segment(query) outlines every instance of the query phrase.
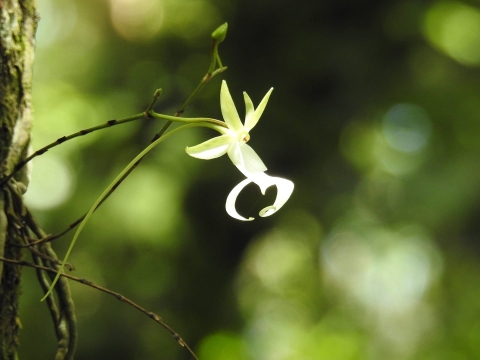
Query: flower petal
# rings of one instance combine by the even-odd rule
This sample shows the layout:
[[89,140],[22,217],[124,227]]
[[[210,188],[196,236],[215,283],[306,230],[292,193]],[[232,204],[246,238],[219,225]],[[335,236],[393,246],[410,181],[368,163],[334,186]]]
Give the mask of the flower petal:
[[294,189],[294,184],[289,180],[277,177],[272,177],[267,175],[263,172],[260,172],[251,177],[244,180],[234,187],[227,198],[226,205],[226,210],[228,214],[234,218],[244,221],[250,221],[255,219],[250,216],[248,219],[238,214],[235,207],[235,203],[238,196],[245,187],[252,182],[255,182],[260,188],[263,195],[265,195],[266,190],[273,185],[277,186],[277,196],[273,205],[266,207],[259,212],[260,217],[266,217],[272,215],[280,209],[287,201],[291,195]]
[[235,203],[238,196],[245,186],[246,186],[253,181],[252,180],[247,178],[234,187],[228,196],[226,202],[226,210],[227,212],[230,216],[239,220],[246,221],[251,221],[255,219],[251,217],[248,218],[248,219],[238,214],[235,207]]
[[257,173],[249,178],[254,182],[260,187],[262,194],[265,194],[266,190],[271,186],[275,185],[277,188],[277,196],[275,201],[273,205],[266,207],[260,211],[259,215],[262,217],[266,217],[272,215],[282,207],[287,201],[293,192],[294,186],[293,182],[289,180],[283,178],[277,177],[273,177],[261,172],[262,173]]
[[224,120],[230,129],[238,133],[243,130],[243,126],[240,120],[239,116],[225,80],[223,80],[221,85],[220,100],[221,110]]
[[233,164],[238,167],[243,167],[243,157],[240,148],[240,143],[236,142],[234,142],[230,148],[228,150],[228,155]]
[[[248,132],[256,125],[260,118],[268,102],[270,96],[273,90],[273,88],[271,88],[264,97],[258,106],[254,111],[254,113],[250,116],[248,116],[248,112],[245,121],[244,129]],[[245,102],[247,108],[247,102],[246,97],[248,97],[245,92],[244,94]]]
[[230,134],[226,134],[224,135],[218,136],[201,143],[201,144],[191,147],[186,147],[187,154],[193,157],[206,160],[216,158],[221,156],[225,154],[231,145],[234,140]]
[[245,115],[245,120],[244,124],[250,123],[252,121],[250,120],[249,120],[254,114],[255,109],[252,101],[246,92],[243,92],[245,105],[246,112]]
[[275,201],[273,205],[266,207],[259,212],[260,217],[266,217],[272,215],[280,209],[287,201],[291,195],[294,189],[294,184],[289,180],[277,177],[271,177],[273,182],[277,187],[277,196]]
[[257,173],[261,173],[267,170],[267,168],[261,159],[255,151],[249,145],[242,143],[235,142],[228,151],[228,154],[232,162],[246,177],[250,177]]
[[240,150],[242,154],[244,162],[245,170],[251,173],[263,172],[267,170],[266,166],[258,155],[254,150],[254,149],[247,144],[240,144]]

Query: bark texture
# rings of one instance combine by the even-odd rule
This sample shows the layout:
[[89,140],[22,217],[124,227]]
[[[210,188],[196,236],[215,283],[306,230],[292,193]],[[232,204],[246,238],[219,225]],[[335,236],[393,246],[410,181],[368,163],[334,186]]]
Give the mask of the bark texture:
[[[31,88],[35,41],[35,35],[38,19],[34,0],[0,0],[0,178],[13,171],[14,167],[25,155],[28,151],[32,121]],[[0,262],[0,360],[12,360],[17,359],[18,338],[19,330],[18,309],[20,290],[21,267]],[[2,187],[0,191],[0,256],[20,260],[21,252],[19,248],[14,246],[19,240],[21,226],[15,222],[18,206],[13,201],[7,187]],[[28,184],[28,167],[19,172],[12,181],[24,193]]]

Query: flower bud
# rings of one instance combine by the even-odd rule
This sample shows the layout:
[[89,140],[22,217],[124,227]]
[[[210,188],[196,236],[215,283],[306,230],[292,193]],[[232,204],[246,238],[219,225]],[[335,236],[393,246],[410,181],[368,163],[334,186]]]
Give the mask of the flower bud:
[[218,43],[219,43],[223,42],[225,38],[227,33],[228,23],[225,22],[225,23],[218,27],[211,35],[214,40]]

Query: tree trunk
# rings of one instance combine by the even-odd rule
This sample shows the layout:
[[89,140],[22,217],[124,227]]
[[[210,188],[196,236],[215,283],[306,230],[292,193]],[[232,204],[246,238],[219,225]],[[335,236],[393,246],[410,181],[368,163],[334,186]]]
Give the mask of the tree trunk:
[[[25,156],[28,151],[32,121],[31,88],[35,41],[35,35],[38,19],[34,0],[0,0],[0,179],[13,171],[14,167]],[[20,292],[21,267],[0,262],[0,360],[12,360],[17,359],[18,338],[19,332],[18,307]],[[5,187],[0,190],[0,256],[19,260],[21,256],[20,248],[12,246],[18,242],[20,226],[15,223],[15,205],[11,200],[8,189]],[[25,168],[15,176],[16,186],[24,193],[28,184],[28,170]]]

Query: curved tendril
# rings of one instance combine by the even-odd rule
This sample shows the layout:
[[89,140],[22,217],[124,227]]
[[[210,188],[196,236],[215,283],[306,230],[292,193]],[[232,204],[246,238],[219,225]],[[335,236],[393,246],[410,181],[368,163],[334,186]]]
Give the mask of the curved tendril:
[[207,127],[211,127],[211,124],[199,123],[194,123],[190,124],[184,125],[165,134],[148,146],[129,163],[108,187],[106,188],[87,213],[77,229],[70,245],[54,279],[51,284],[49,289],[41,300],[44,301],[50,294],[62,273],[64,273],[64,268],[74,246],[78,238],[84,227],[95,210],[102,201],[109,193],[112,188],[116,186],[117,182],[141,159],[156,146],[161,142],[176,133],[184,129],[202,126]]

